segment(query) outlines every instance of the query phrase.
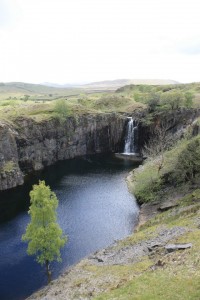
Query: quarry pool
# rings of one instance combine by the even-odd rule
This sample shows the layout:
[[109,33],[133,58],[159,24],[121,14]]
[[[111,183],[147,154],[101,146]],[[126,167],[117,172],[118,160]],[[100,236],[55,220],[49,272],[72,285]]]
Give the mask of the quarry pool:
[[47,283],[44,269],[34,261],[34,257],[29,257],[26,252],[27,245],[21,241],[21,237],[24,232],[29,219],[27,212],[29,204],[29,197],[28,195],[33,183],[38,183],[38,179],[44,179],[46,182],[56,194],[59,200],[58,215],[58,221],[65,234],[68,236],[68,242],[62,250],[62,263],[52,263],[53,278],[56,278],[63,270],[77,262],[82,258],[99,249],[106,247],[118,239],[121,239],[131,233],[138,220],[139,208],[134,198],[128,191],[125,178],[129,171],[133,169],[134,165],[127,161],[122,161],[109,155],[105,156],[100,155],[65,161],[59,163],[33,175],[27,179],[25,185],[14,190],[0,193],[0,271],[0,300],[15,300],[24,299]]

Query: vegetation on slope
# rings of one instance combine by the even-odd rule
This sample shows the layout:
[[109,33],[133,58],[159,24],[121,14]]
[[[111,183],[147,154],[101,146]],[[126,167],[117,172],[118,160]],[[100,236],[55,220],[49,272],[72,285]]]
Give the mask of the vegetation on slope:
[[[46,86],[21,83],[7,83],[9,84],[0,83],[0,119],[14,121],[17,117],[21,116],[33,118],[36,121],[40,121],[54,117],[63,118],[73,115],[78,115],[88,113],[116,112],[121,113],[131,113],[137,109],[143,109],[147,107],[148,111],[148,116],[144,121],[147,123],[151,122],[153,118],[156,114],[183,107],[199,107],[200,97],[200,84],[196,83],[183,85],[178,84],[166,85],[130,85],[119,89],[115,92],[106,92],[104,91],[93,93],[89,90],[55,88]],[[58,108],[61,103],[64,108],[62,111]]]
[[60,97],[59,99],[53,100],[45,100],[41,101],[28,99],[29,100],[16,100],[18,99],[2,100],[0,102],[0,119],[12,121],[21,116],[31,118],[39,122],[46,119],[53,118],[60,118],[62,119],[72,115],[79,115],[87,113],[95,114],[109,112],[114,112],[123,113],[127,112],[131,113],[137,109],[141,109],[145,107],[145,105],[140,103],[135,102],[133,98],[125,98],[122,96],[114,94],[102,93],[92,94],[88,95],[84,94],[81,94],[77,96],[71,96],[67,98]]
[[[180,208],[171,210],[166,213],[160,214],[154,220],[154,226],[150,222],[145,225],[145,228],[141,229],[141,233],[146,234],[146,238],[148,241],[148,232],[155,233],[162,229],[162,227],[169,228],[175,227],[183,228],[187,228],[186,232],[175,238],[169,242],[182,243],[192,243],[192,248],[187,250],[177,251],[170,253],[167,252],[162,245],[155,247],[148,256],[148,265],[146,262],[146,268],[142,269],[142,262],[144,263],[147,259],[144,255],[140,262],[140,268],[134,271],[134,264],[132,267],[132,279],[128,271],[125,277],[120,276],[122,281],[107,293],[94,298],[100,300],[114,299],[135,300],[159,300],[163,299],[168,300],[172,299],[177,300],[199,299],[200,295],[199,279],[200,273],[199,253],[200,243],[200,233],[197,225],[197,221],[199,216],[199,204],[195,207],[193,200],[191,203],[195,209],[193,212],[188,209],[183,213]],[[135,243],[137,243],[137,235],[140,233],[135,233]],[[178,210],[180,213],[176,213]]]
[[[147,202],[159,199],[165,197],[169,196],[173,191],[177,193],[180,190],[187,192],[193,185],[197,185],[200,177],[200,135],[189,139],[185,138],[180,141],[170,150],[164,152],[163,157],[161,155],[154,158],[150,158],[141,166],[133,172],[132,179],[132,189],[135,195],[139,202]],[[160,169],[161,161],[162,159],[162,165]]]
[[143,104],[147,105],[148,111],[148,115],[146,119],[147,123],[151,122],[154,116],[160,114],[164,112],[167,113],[176,109],[185,108],[198,108],[200,105],[200,83],[193,83],[191,84],[163,85],[158,86],[140,85],[131,85],[123,87],[117,90],[116,93],[122,96],[127,97],[133,98],[137,102],[143,103]]
[[[199,108],[200,101],[200,83],[187,84],[162,86],[137,86],[131,85],[117,90],[117,94],[128,97],[132,97],[136,100],[146,104],[147,108],[147,113],[142,122],[147,125],[154,126],[153,134],[148,143],[143,150],[144,156],[148,158],[132,175],[132,179],[131,188],[138,201],[142,203],[169,197],[173,192],[176,193],[180,190],[188,191],[193,185],[197,184],[200,177],[200,136],[193,137],[192,132],[186,132],[185,137],[179,140],[180,136],[170,134],[173,125],[170,120],[175,112],[181,112],[183,108],[188,109]],[[200,121],[196,120],[196,127]],[[175,113],[174,118],[178,118]]]

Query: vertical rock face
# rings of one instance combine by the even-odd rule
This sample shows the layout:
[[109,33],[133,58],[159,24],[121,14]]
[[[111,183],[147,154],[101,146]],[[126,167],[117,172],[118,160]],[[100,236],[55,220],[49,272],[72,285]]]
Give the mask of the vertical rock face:
[[[138,137],[138,146],[140,150],[148,141],[148,140],[154,136],[155,128],[156,127],[162,126],[169,132],[173,134],[179,132],[181,137],[181,134],[183,134],[185,129],[193,123],[195,119],[197,119],[200,115],[200,109],[193,109],[182,108],[175,110],[165,113],[155,115],[152,119],[151,123],[147,125],[143,120],[144,120],[146,115],[148,115],[148,112],[143,111],[140,115],[137,115],[138,123],[139,123],[138,128],[139,132]],[[194,135],[195,133],[195,128],[194,130]]]
[[18,164],[18,155],[16,141],[17,132],[11,127],[2,122],[0,122],[0,189],[2,190],[10,188],[23,183],[23,176]]
[[102,114],[98,115],[87,115],[79,117],[69,117],[66,121],[61,122],[56,119],[52,119],[48,121],[37,123],[30,119],[22,118],[18,118],[15,123],[15,129],[11,126],[4,123],[0,123],[0,190],[4,190],[23,184],[23,176],[32,171],[41,169],[58,161],[88,154],[111,152],[119,151],[121,147],[125,122],[125,118],[115,114]]

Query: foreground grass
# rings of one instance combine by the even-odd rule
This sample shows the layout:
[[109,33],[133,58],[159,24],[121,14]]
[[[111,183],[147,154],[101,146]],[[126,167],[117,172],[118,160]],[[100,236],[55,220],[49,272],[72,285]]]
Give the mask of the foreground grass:
[[[180,300],[199,299],[200,295],[199,276],[190,276],[194,274],[188,272],[184,267],[180,268],[181,267],[177,268],[175,273],[167,269],[165,270],[160,270],[154,273],[150,272],[147,272],[126,285],[126,286],[120,288],[107,295],[97,297],[96,300],[118,299],[131,300],[135,299],[142,300],[164,300]],[[186,272],[188,274],[182,274]]]

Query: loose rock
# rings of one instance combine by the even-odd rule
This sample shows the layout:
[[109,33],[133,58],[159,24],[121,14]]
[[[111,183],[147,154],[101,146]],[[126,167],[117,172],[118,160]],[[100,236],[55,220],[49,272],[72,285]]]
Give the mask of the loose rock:
[[185,244],[170,244],[165,246],[165,249],[169,252],[173,252],[177,250],[184,250],[192,247],[192,243],[189,243]]

